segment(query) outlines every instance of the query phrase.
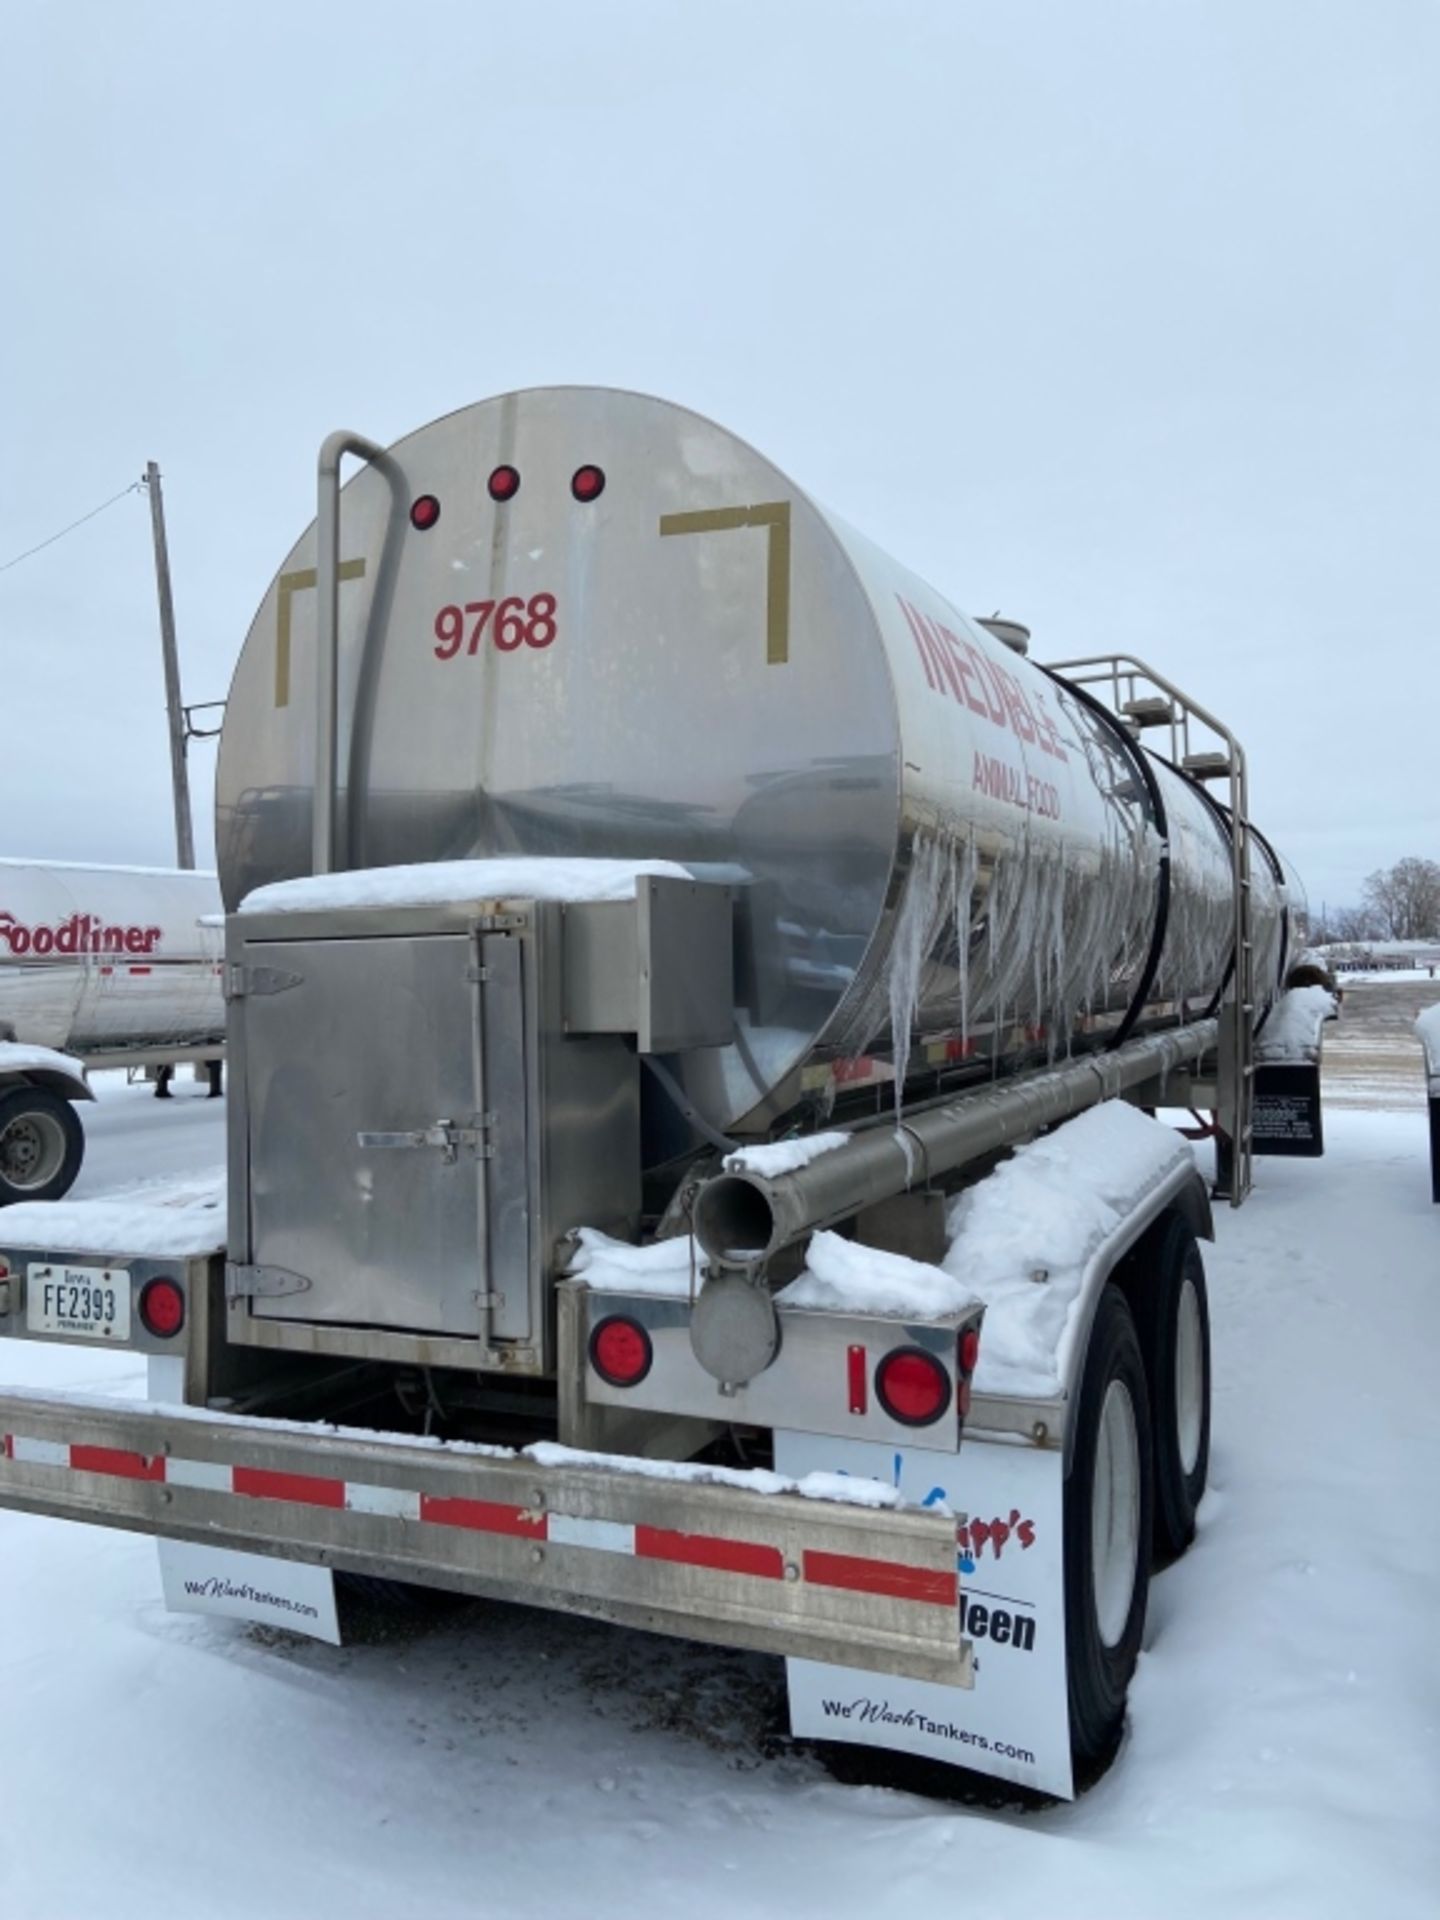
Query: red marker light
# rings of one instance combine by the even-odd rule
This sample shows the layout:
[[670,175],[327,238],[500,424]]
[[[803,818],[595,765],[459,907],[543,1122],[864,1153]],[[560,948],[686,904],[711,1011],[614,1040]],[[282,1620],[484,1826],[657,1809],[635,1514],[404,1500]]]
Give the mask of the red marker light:
[[847,1350],[848,1411],[854,1415],[864,1415],[868,1409],[868,1380],[865,1349],[863,1345],[851,1344]]
[[414,501],[410,510],[411,525],[417,530],[426,531],[432,528],[439,520],[441,511],[439,501],[435,496],[427,494],[419,497]]
[[928,1425],[939,1419],[950,1403],[951,1392],[949,1374],[935,1357],[920,1347],[894,1348],[876,1368],[875,1383],[877,1395],[886,1413],[900,1424],[911,1426]]
[[599,1322],[592,1331],[589,1346],[590,1362],[605,1383],[615,1387],[630,1387],[639,1383],[648,1373],[653,1361],[653,1348],[648,1333],[637,1321],[621,1315],[611,1315]]
[[576,500],[585,503],[593,501],[604,491],[606,480],[604,472],[597,466],[587,464],[578,468],[572,478],[571,489]]
[[959,1366],[962,1373],[966,1375],[973,1373],[978,1360],[980,1345],[980,1335],[974,1327],[965,1330],[960,1336],[958,1351]]
[[146,1283],[141,1290],[138,1301],[139,1316],[147,1331],[157,1338],[171,1338],[181,1330],[185,1317],[185,1299],[182,1289],[174,1282],[165,1278],[155,1278]]
[[508,502],[518,493],[520,486],[520,476],[517,469],[509,465],[500,465],[493,470],[488,481],[488,490],[491,498],[500,503]]

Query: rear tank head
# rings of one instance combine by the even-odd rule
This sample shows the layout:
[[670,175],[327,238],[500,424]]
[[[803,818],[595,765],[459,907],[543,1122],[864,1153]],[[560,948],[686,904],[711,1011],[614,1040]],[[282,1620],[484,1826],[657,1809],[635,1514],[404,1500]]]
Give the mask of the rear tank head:
[[[389,448],[385,471],[363,466],[342,490],[339,543],[337,866],[354,867],[516,854],[672,859],[735,884],[739,1043],[685,1068],[688,1090],[721,1125],[752,1110],[809,1051],[848,991],[885,909],[899,829],[901,773],[893,689],[869,600],[845,546],[820,508],[742,440],[685,409],[630,393],[558,387],[506,395],[446,416]],[[312,525],[286,557],[251,626],[230,692],[217,781],[217,845],[227,905],[262,883],[310,872],[316,759],[316,532]]]

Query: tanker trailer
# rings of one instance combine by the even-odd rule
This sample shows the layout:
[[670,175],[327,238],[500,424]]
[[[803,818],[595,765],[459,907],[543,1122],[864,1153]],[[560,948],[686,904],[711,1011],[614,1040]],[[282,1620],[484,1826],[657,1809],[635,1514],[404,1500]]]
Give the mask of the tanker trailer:
[[112,1066],[172,1067],[185,1059],[216,1064],[223,1058],[224,1020],[219,886],[211,873],[0,859],[0,1204],[62,1197],[79,1173],[85,1139],[73,1103],[93,1098],[84,1070]]
[[970,620],[729,433],[680,407],[626,393],[559,387],[468,407],[385,449],[342,432],[321,449],[318,518],[283,561],[244,643],[228,702],[216,787],[229,1009],[228,1226],[173,1210],[155,1239],[72,1204],[43,1244],[12,1214],[1,1247],[0,1333],[53,1329],[52,1288],[82,1274],[66,1337],[127,1340],[152,1357],[152,1395],[186,1410],[0,1398],[0,1501],[157,1533],[173,1603],[197,1605],[214,1551],[263,1556],[247,1592],[333,1623],[333,1568],[497,1595],[785,1655],[797,1731],[930,1754],[1063,1794],[1114,1750],[1144,1620],[1150,1563],[1189,1544],[1208,1463],[1209,1350],[1203,1262],[1210,1199],[1184,1143],[1139,1108],[1216,1106],[1230,1142],[1229,1198],[1248,1186],[1253,1039],[1286,973],[1293,906],[1279,865],[1248,821],[1245,758],[1231,731],[1140,660],[1038,667],[1009,623]]

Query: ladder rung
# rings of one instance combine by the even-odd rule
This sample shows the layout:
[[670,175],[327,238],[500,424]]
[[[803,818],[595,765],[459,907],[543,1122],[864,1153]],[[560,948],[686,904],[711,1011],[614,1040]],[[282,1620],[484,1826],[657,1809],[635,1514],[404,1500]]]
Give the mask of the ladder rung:
[[1121,703],[1121,714],[1140,728],[1173,725],[1177,716],[1173,704],[1162,696],[1135,698]]
[[1209,780],[1228,776],[1232,771],[1232,764],[1226,754],[1211,752],[1186,754],[1181,763],[1183,771],[1195,778],[1202,780]]

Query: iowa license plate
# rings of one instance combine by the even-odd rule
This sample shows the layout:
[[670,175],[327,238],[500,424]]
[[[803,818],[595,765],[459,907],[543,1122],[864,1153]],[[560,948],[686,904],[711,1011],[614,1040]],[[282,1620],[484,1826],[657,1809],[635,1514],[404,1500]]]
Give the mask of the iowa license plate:
[[27,1272],[27,1328],[32,1333],[70,1336],[123,1342],[129,1338],[131,1321],[130,1276],[127,1269],[30,1263]]

